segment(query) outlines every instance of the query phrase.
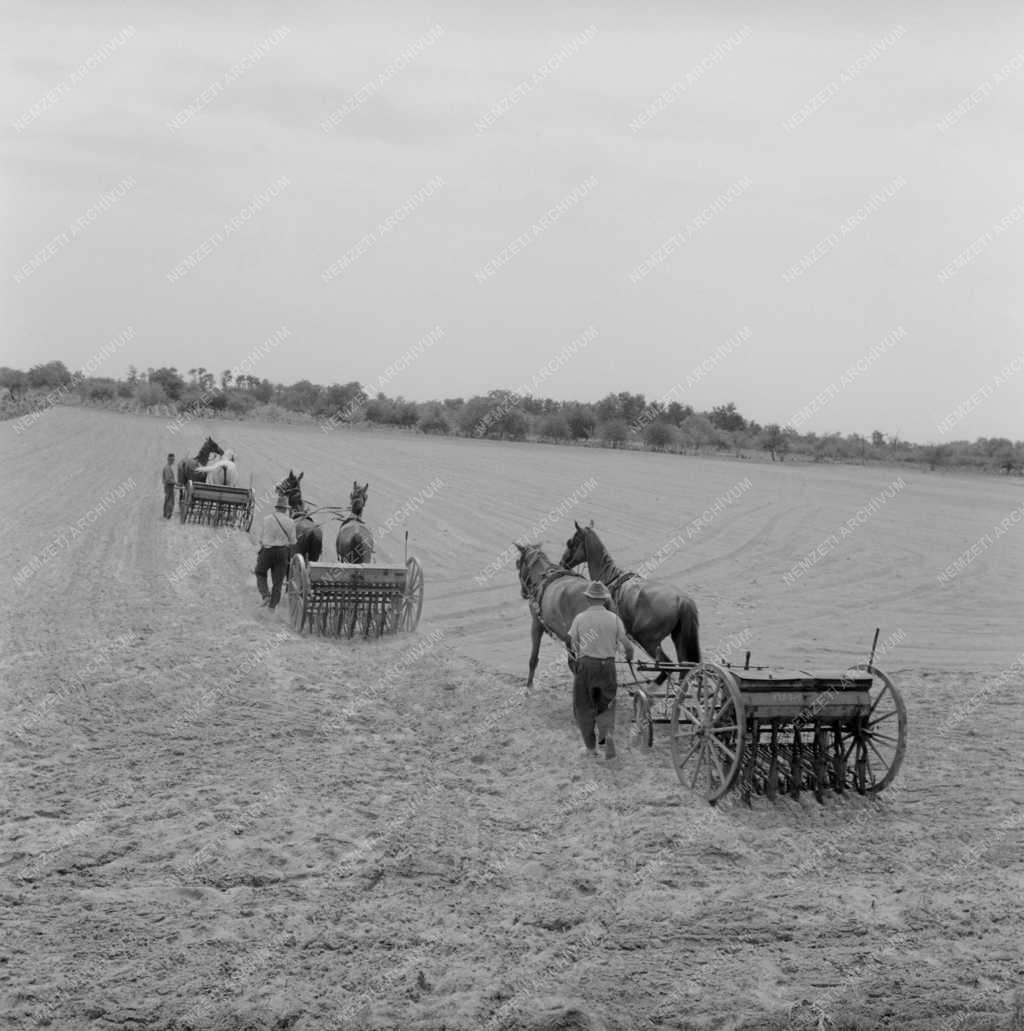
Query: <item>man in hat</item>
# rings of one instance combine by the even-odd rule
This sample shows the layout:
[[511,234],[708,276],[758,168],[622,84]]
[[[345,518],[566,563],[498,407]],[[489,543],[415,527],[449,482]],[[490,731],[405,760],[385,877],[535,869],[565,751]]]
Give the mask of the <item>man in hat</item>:
[[167,462],[162,471],[162,480],[164,488],[164,501],[163,514],[165,519],[170,519],[173,513],[176,487],[176,475],[174,467],[175,455],[170,452],[167,456]]
[[[264,517],[259,542],[260,546],[255,571],[259,591],[265,605],[273,611],[279,603],[282,585],[286,575],[292,547],[296,544],[296,531],[294,523],[288,514],[288,503],[284,495],[279,495],[273,512]],[[268,570],[272,577],[272,588],[268,593],[267,578]]]
[[614,659],[617,649],[621,647],[627,660],[632,663],[634,652],[620,617],[604,606],[612,600],[608,589],[602,582],[594,580],[584,592],[591,604],[574,618],[569,631],[570,646],[575,660],[574,699],[574,715],[588,754],[596,756],[596,743],[604,744],[606,759],[614,759],[616,752],[613,736],[617,683]]
[[[238,476],[234,450],[228,450],[222,455],[218,455],[216,460],[205,466],[197,467],[195,471],[208,474],[208,482],[221,484],[234,487],[238,485]],[[218,470],[223,470],[222,475]]]

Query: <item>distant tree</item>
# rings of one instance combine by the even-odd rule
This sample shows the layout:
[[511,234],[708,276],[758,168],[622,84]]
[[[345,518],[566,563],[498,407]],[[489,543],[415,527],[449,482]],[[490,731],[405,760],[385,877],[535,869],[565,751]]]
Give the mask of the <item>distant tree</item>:
[[17,400],[19,395],[23,395],[28,386],[28,376],[24,371],[4,366],[0,368],[0,388],[5,388],[10,392],[12,399]]
[[283,389],[280,399],[280,404],[289,410],[309,413],[313,413],[321,394],[321,388],[308,380],[303,379]]
[[666,420],[657,420],[646,425],[643,429],[642,434],[644,442],[647,446],[657,450],[666,450],[678,444],[679,440],[679,434],[677,428]]
[[613,447],[619,447],[629,439],[630,427],[623,418],[613,418],[600,424],[597,429],[597,436]]
[[433,434],[442,434],[446,435],[451,432],[451,426],[440,405],[435,404],[428,407],[420,417],[419,426],[424,433]]
[[946,464],[953,453],[950,445],[946,444],[940,445],[929,445],[924,448],[922,454],[924,461],[927,463],[929,470],[933,471],[938,467]]
[[358,382],[352,381],[345,384],[333,384],[327,387],[317,404],[315,414],[321,414],[333,417],[349,417],[366,400],[367,396]]
[[221,389],[227,392],[232,382],[233,374],[230,368],[222,371],[220,378]]
[[680,426],[684,420],[694,413],[694,409],[689,405],[683,405],[676,401],[671,401],[666,409],[666,414],[668,419],[673,425]]
[[683,442],[698,452],[704,447],[717,445],[722,441],[719,432],[707,416],[701,413],[694,413],[686,418],[680,428],[681,437]]
[[73,376],[62,361],[54,361],[43,364],[35,365],[28,370],[27,376],[28,386],[34,388],[44,388],[51,389],[71,385]]
[[274,385],[268,380],[264,378],[260,380],[251,376],[250,381],[251,385],[250,388],[253,394],[260,403],[268,403],[274,395]]
[[529,420],[524,412],[518,408],[513,408],[499,418],[500,436],[511,440],[524,440],[529,432],[530,428]]
[[737,411],[735,403],[729,402],[724,405],[715,406],[707,416],[716,428],[726,431],[736,431],[745,429],[747,424],[743,416]]
[[590,407],[576,404],[568,407],[565,413],[571,437],[575,440],[589,439],[593,434],[598,421]]
[[137,368],[133,365],[129,365],[127,375],[127,382],[129,386],[134,387],[139,381],[139,374]]
[[136,392],[136,398],[140,404],[147,407],[153,405],[166,403],[168,399],[168,395],[160,382],[156,381],[150,381],[148,382],[141,382],[137,385]]
[[779,424],[772,423],[765,426],[762,434],[761,447],[769,452],[772,461],[784,461],[784,455],[789,451],[789,443],[784,430]]
[[177,401],[180,397],[185,388],[185,383],[175,367],[162,367],[154,370],[149,370],[148,377],[149,383],[161,386],[167,398]]
[[227,397],[227,406],[229,411],[239,416],[244,416],[256,407],[257,401],[255,397],[248,391],[240,391],[236,390],[231,392]]
[[207,406],[213,410],[218,412],[223,411],[228,407],[228,394],[223,390],[220,391],[216,391],[207,399]]
[[569,422],[565,415],[555,412],[544,416],[541,420],[539,427],[540,436],[552,439],[557,442],[567,441],[571,436]]
[[871,436],[871,442],[873,447],[880,448],[885,445],[885,434],[878,430],[873,430]]

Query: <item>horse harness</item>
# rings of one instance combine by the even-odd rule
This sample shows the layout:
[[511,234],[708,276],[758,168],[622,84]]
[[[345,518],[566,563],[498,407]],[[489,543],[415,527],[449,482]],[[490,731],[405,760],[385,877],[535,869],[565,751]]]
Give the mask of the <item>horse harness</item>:
[[543,598],[547,588],[554,581],[565,576],[577,576],[572,570],[561,569],[556,567],[548,570],[543,573],[535,594],[532,594],[528,601],[528,605],[532,615],[537,621],[544,632],[555,639],[560,640],[557,634],[547,626],[541,615]]

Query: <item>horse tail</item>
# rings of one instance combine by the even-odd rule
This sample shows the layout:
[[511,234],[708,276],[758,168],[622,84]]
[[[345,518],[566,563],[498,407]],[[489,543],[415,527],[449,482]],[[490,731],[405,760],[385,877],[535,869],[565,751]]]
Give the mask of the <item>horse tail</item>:
[[672,635],[674,645],[676,649],[678,662],[702,662],[699,640],[699,619],[697,607],[691,599],[684,597],[679,604],[677,623]]

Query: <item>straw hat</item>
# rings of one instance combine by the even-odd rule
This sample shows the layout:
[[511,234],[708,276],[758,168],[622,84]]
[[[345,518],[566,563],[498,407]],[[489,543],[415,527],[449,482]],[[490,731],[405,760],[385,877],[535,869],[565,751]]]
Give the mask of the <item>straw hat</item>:
[[589,599],[603,601],[607,601],[611,599],[610,593],[602,581],[593,580],[588,586],[584,594]]

